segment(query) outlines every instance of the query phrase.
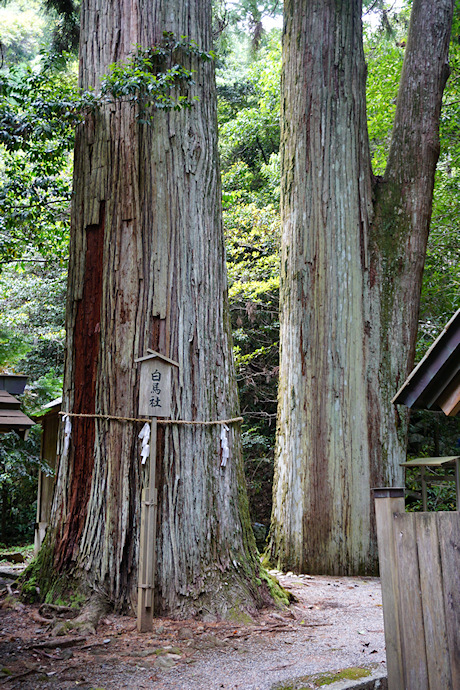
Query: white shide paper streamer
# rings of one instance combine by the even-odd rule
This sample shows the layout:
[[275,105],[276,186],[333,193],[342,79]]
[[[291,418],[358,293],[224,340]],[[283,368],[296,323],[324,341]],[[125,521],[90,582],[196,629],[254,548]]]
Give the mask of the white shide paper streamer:
[[71,418],[66,414],[62,416],[65,423],[64,432],[64,439],[62,455],[64,458],[67,454],[69,449],[71,433],[72,429]]
[[221,424],[221,444],[222,454],[221,467],[225,467],[230,454],[228,442],[228,437],[229,427],[225,424]]
[[140,433],[139,432],[139,437],[142,441],[142,447],[141,452],[142,464],[145,464],[146,460],[149,456],[150,448],[149,450],[150,432],[150,423],[145,423]]

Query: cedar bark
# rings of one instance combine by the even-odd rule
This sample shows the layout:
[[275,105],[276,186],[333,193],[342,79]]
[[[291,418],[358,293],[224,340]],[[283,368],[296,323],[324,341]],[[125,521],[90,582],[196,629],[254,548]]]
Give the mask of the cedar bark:
[[[137,417],[138,372],[133,360],[152,348],[179,362],[180,371],[173,373],[172,418],[187,420],[218,420],[236,417],[238,410],[227,303],[216,133],[216,111],[213,64],[187,55],[184,66],[194,70],[195,83],[189,97],[199,97],[192,108],[179,112],[155,111],[151,124],[138,123],[134,106],[120,101],[102,107],[77,129],[67,319],[68,335],[63,410]],[[230,456],[226,467],[221,467],[220,426],[167,426],[160,434],[157,457],[158,499],[156,602],[158,611],[179,617],[189,615],[230,616],[241,607],[253,611],[268,595],[257,579],[260,568],[256,557],[244,485],[239,428],[233,425],[229,434]],[[57,573],[69,573],[84,585],[105,595],[118,609],[132,602],[136,592],[140,506],[140,424],[74,418],[69,453],[60,458],[49,538],[44,546],[51,551]],[[148,47],[159,43],[165,30],[194,40],[203,51],[211,48],[210,2],[175,0],[128,1],[84,0],[82,7],[80,62],[80,86],[96,88],[111,63],[125,59],[137,46]]]
[[376,572],[377,551],[371,487],[401,485],[407,426],[406,416],[393,408],[390,401],[412,366],[423,265],[430,218],[435,168],[439,152],[438,131],[441,100],[447,74],[447,56],[453,5],[452,0],[414,0],[388,165],[383,180],[374,180],[371,170],[365,108],[365,63],[362,44],[361,2],[288,0],[285,6],[282,100],[282,178],[281,351],[278,425],[270,551],[278,567],[313,573],[352,574]]

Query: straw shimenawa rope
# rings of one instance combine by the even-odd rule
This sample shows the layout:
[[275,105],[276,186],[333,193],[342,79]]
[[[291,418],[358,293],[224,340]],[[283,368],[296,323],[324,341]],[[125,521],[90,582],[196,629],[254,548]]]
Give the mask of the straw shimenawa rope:
[[[120,421],[121,422],[129,422],[150,423],[152,418],[137,418],[125,417],[103,414],[97,414],[75,413],[60,411],[58,414],[62,416],[100,419]],[[181,420],[157,419],[157,424],[170,425],[202,425],[206,426],[227,424],[243,422],[245,420],[241,417],[231,418],[231,419],[211,421],[193,421]]]

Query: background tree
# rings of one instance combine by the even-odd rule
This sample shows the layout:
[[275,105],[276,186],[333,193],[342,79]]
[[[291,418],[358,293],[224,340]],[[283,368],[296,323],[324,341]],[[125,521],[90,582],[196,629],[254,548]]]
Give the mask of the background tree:
[[[173,383],[173,417],[188,420],[220,420],[237,416],[238,404],[231,357],[218,168],[213,65],[201,51],[211,48],[210,4],[178,0],[175,4],[160,2],[134,5],[122,2],[108,12],[100,12],[92,2],[82,4],[80,88],[97,88],[112,62],[127,60],[136,45],[160,46],[164,30],[195,41],[200,50],[182,44],[165,53],[160,49],[144,54],[152,72],[168,67],[170,54],[195,74],[187,95],[194,107],[162,113],[160,96],[151,99],[157,107],[149,122],[134,103],[138,89],[136,68],[129,86],[119,88],[118,99],[95,110],[77,130],[67,315],[67,343],[63,409],[78,413],[98,413],[129,417],[137,416],[138,377],[134,361],[150,347],[178,361],[181,368]],[[156,469],[159,477],[157,607],[172,615],[224,615],[260,604],[269,593],[259,578],[260,566],[255,556],[243,480],[238,427],[232,427],[229,435],[230,457],[225,468],[221,466],[220,426],[171,426],[162,430]],[[121,607],[129,603],[137,584],[137,555],[140,481],[138,428],[133,424],[74,417],[70,452],[61,452],[51,523],[40,559],[60,575],[67,575]],[[41,587],[50,588],[52,578],[49,570]],[[112,69],[114,88],[119,73]]]
[[390,401],[413,363],[421,281],[430,218],[435,169],[439,153],[438,130],[442,95],[448,72],[447,55],[453,6],[452,0],[414,0],[388,160],[383,178],[375,180],[371,169],[365,107],[365,65],[362,40],[361,2],[290,2],[285,4],[284,59],[282,106],[282,169],[281,354],[277,446],[271,534],[271,555],[280,567],[312,572],[343,573],[373,572],[376,568],[377,552],[372,513],[371,486],[399,485],[403,479],[399,464],[405,456],[407,420],[404,413],[394,409]]

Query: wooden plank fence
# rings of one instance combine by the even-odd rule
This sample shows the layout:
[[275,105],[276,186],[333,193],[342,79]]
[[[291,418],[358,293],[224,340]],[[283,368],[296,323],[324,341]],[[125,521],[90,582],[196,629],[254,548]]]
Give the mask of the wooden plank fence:
[[460,690],[460,512],[404,513],[403,489],[379,489],[374,492],[375,500],[385,633],[389,690]]

